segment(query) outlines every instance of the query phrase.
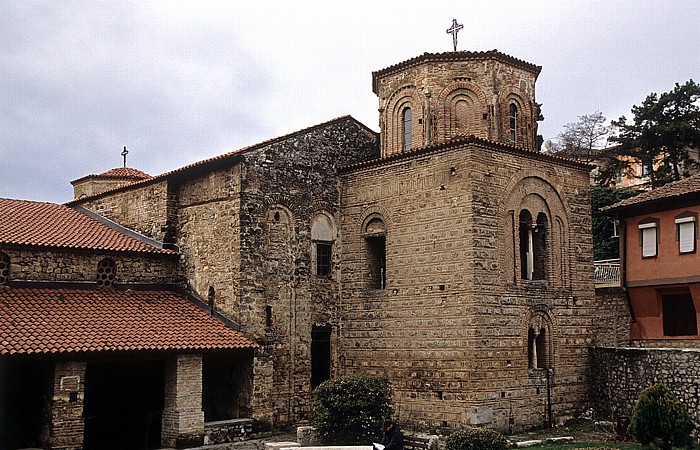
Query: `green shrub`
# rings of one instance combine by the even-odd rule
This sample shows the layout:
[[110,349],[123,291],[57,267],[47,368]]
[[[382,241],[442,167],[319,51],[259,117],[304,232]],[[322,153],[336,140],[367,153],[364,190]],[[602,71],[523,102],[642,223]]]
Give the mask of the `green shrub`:
[[446,450],[504,450],[508,448],[508,443],[505,437],[496,431],[488,429],[464,429],[452,433],[446,440]]
[[635,406],[628,432],[642,444],[665,450],[669,450],[675,447],[692,448],[693,440],[691,436],[694,426],[692,419],[683,404],[679,402],[670,390],[664,384],[656,384],[642,391]]
[[313,421],[320,441],[325,444],[347,445],[376,442],[380,439],[383,433],[383,421],[391,416],[391,393],[387,379],[379,377],[366,375],[359,375],[328,380],[317,387],[313,394],[314,404],[314,417]]

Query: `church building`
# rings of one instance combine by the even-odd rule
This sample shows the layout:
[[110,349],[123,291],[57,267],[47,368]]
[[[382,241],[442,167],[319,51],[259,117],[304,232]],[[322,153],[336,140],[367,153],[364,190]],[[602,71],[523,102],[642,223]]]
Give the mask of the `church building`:
[[[168,445],[211,442],[213,424],[251,418],[258,429],[310,420],[312,389],[331,377],[363,373],[387,377],[393,390],[396,418],[407,428],[430,430],[480,426],[511,432],[565,420],[586,408],[588,383],[587,347],[594,342],[596,321],[588,165],[538,152],[535,86],[540,67],[494,50],[482,52],[427,53],[372,73],[372,87],[379,99],[379,134],[348,115],[153,177],[133,169],[116,169],[74,180],[75,199],[61,207],[86,217],[134,241],[151,243],[153,264],[127,264],[112,255],[110,288],[95,291],[107,296],[141,295],[129,285],[137,281],[179,299],[174,304],[198,305],[202,320],[227,343],[198,349],[183,340],[156,358],[123,353],[120,360],[147,360],[160,367],[151,383],[165,393],[152,403],[154,429]],[[108,383],[109,359],[98,345],[94,354],[80,346],[80,333],[71,362],[87,408],[91,376]],[[0,252],[8,258],[6,272],[0,264],[6,294],[19,290],[19,256],[39,272],[53,266],[31,263],[35,246],[18,255],[0,235]],[[55,403],[64,358],[45,358],[45,370]],[[54,448],[82,448],[82,437],[65,446],[56,436],[61,431],[49,424],[46,430]],[[69,278],[35,273],[31,280],[49,280],[58,285]],[[0,347],[0,367],[15,354]],[[88,440],[89,416],[82,416]],[[167,381],[180,372],[183,382]],[[168,403],[170,394],[185,400]],[[214,391],[219,401],[205,395]]]

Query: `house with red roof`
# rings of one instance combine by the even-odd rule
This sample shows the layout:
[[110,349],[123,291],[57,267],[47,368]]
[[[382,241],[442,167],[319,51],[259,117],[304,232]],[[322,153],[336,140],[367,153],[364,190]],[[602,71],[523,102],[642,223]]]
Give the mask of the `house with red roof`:
[[[242,334],[234,322],[214,315],[207,305],[178,288],[177,266],[180,255],[132,232],[127,233],[80,210],[63,205],[0,198],[0,448],[153,448],[187,442],[204,434],[204,411],[227,408],[242,417],[249,417],[253,352],[257,345]],[[229,402],[220,402],[219,398],[237,388]]]

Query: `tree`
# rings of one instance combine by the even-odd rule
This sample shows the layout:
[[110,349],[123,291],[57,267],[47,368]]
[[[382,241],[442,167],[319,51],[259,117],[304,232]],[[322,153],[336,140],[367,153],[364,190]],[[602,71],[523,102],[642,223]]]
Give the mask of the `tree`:
[[681,178],[690,175],[691,171],[699,168],[700,164],[690,154],[689,149],[700,149],[700,85],[691,79],[682,85],[677,83],[672,91],[658,95],[652,92],[641,105],[631,107],[635,118],[630,123],[623,115],[616,121],[612,121],[612,125],[617,128],[617,135],[610,139],[620,144],[609,152],[613,169],[603,171],[603,181],[610,181],[614,173],[625,170],[633,160],[642,163],[653,188]]
[[594,246],[594,257],[595,261],[619,258],[619,245],[618,238],[613,236],[614,227],[613,218],[602,213],[600,210],[604,207],[611,205],[640,193],[641,191],[629,188],[603,187],[596,186],[591,188],[592,214],[592,227]]
[[641,392],[634,409],[628,432],[644,445],[664,450],[670,450],[674,448],[692,448],[693,440],[691,434],[694,428],[694,424],[690,415],[683,404],[679,402],[672,392],[664,384],[655,384]]
[[590,162],[594,160],[598,149],[607,143],[607,139],[610,134],[610,127],[605,125],[606,119],[600,111],[587,115],[578,116],[578,122],[570,123],[564,125],[564,130],[558,135],[557,154],[579,160],[585,162]]

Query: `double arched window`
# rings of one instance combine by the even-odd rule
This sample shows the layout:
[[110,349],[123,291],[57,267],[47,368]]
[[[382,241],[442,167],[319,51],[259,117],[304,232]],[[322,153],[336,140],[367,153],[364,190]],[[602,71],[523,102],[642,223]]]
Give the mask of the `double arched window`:
[[531,213],[526,209],[522,209],[519,215],[519,236],[520,244],[521,276],[523,280],[544,280],[546,275],[546,259],[548,223],[547,216],[542,212],[537,215],[537,219],[534,224]]

